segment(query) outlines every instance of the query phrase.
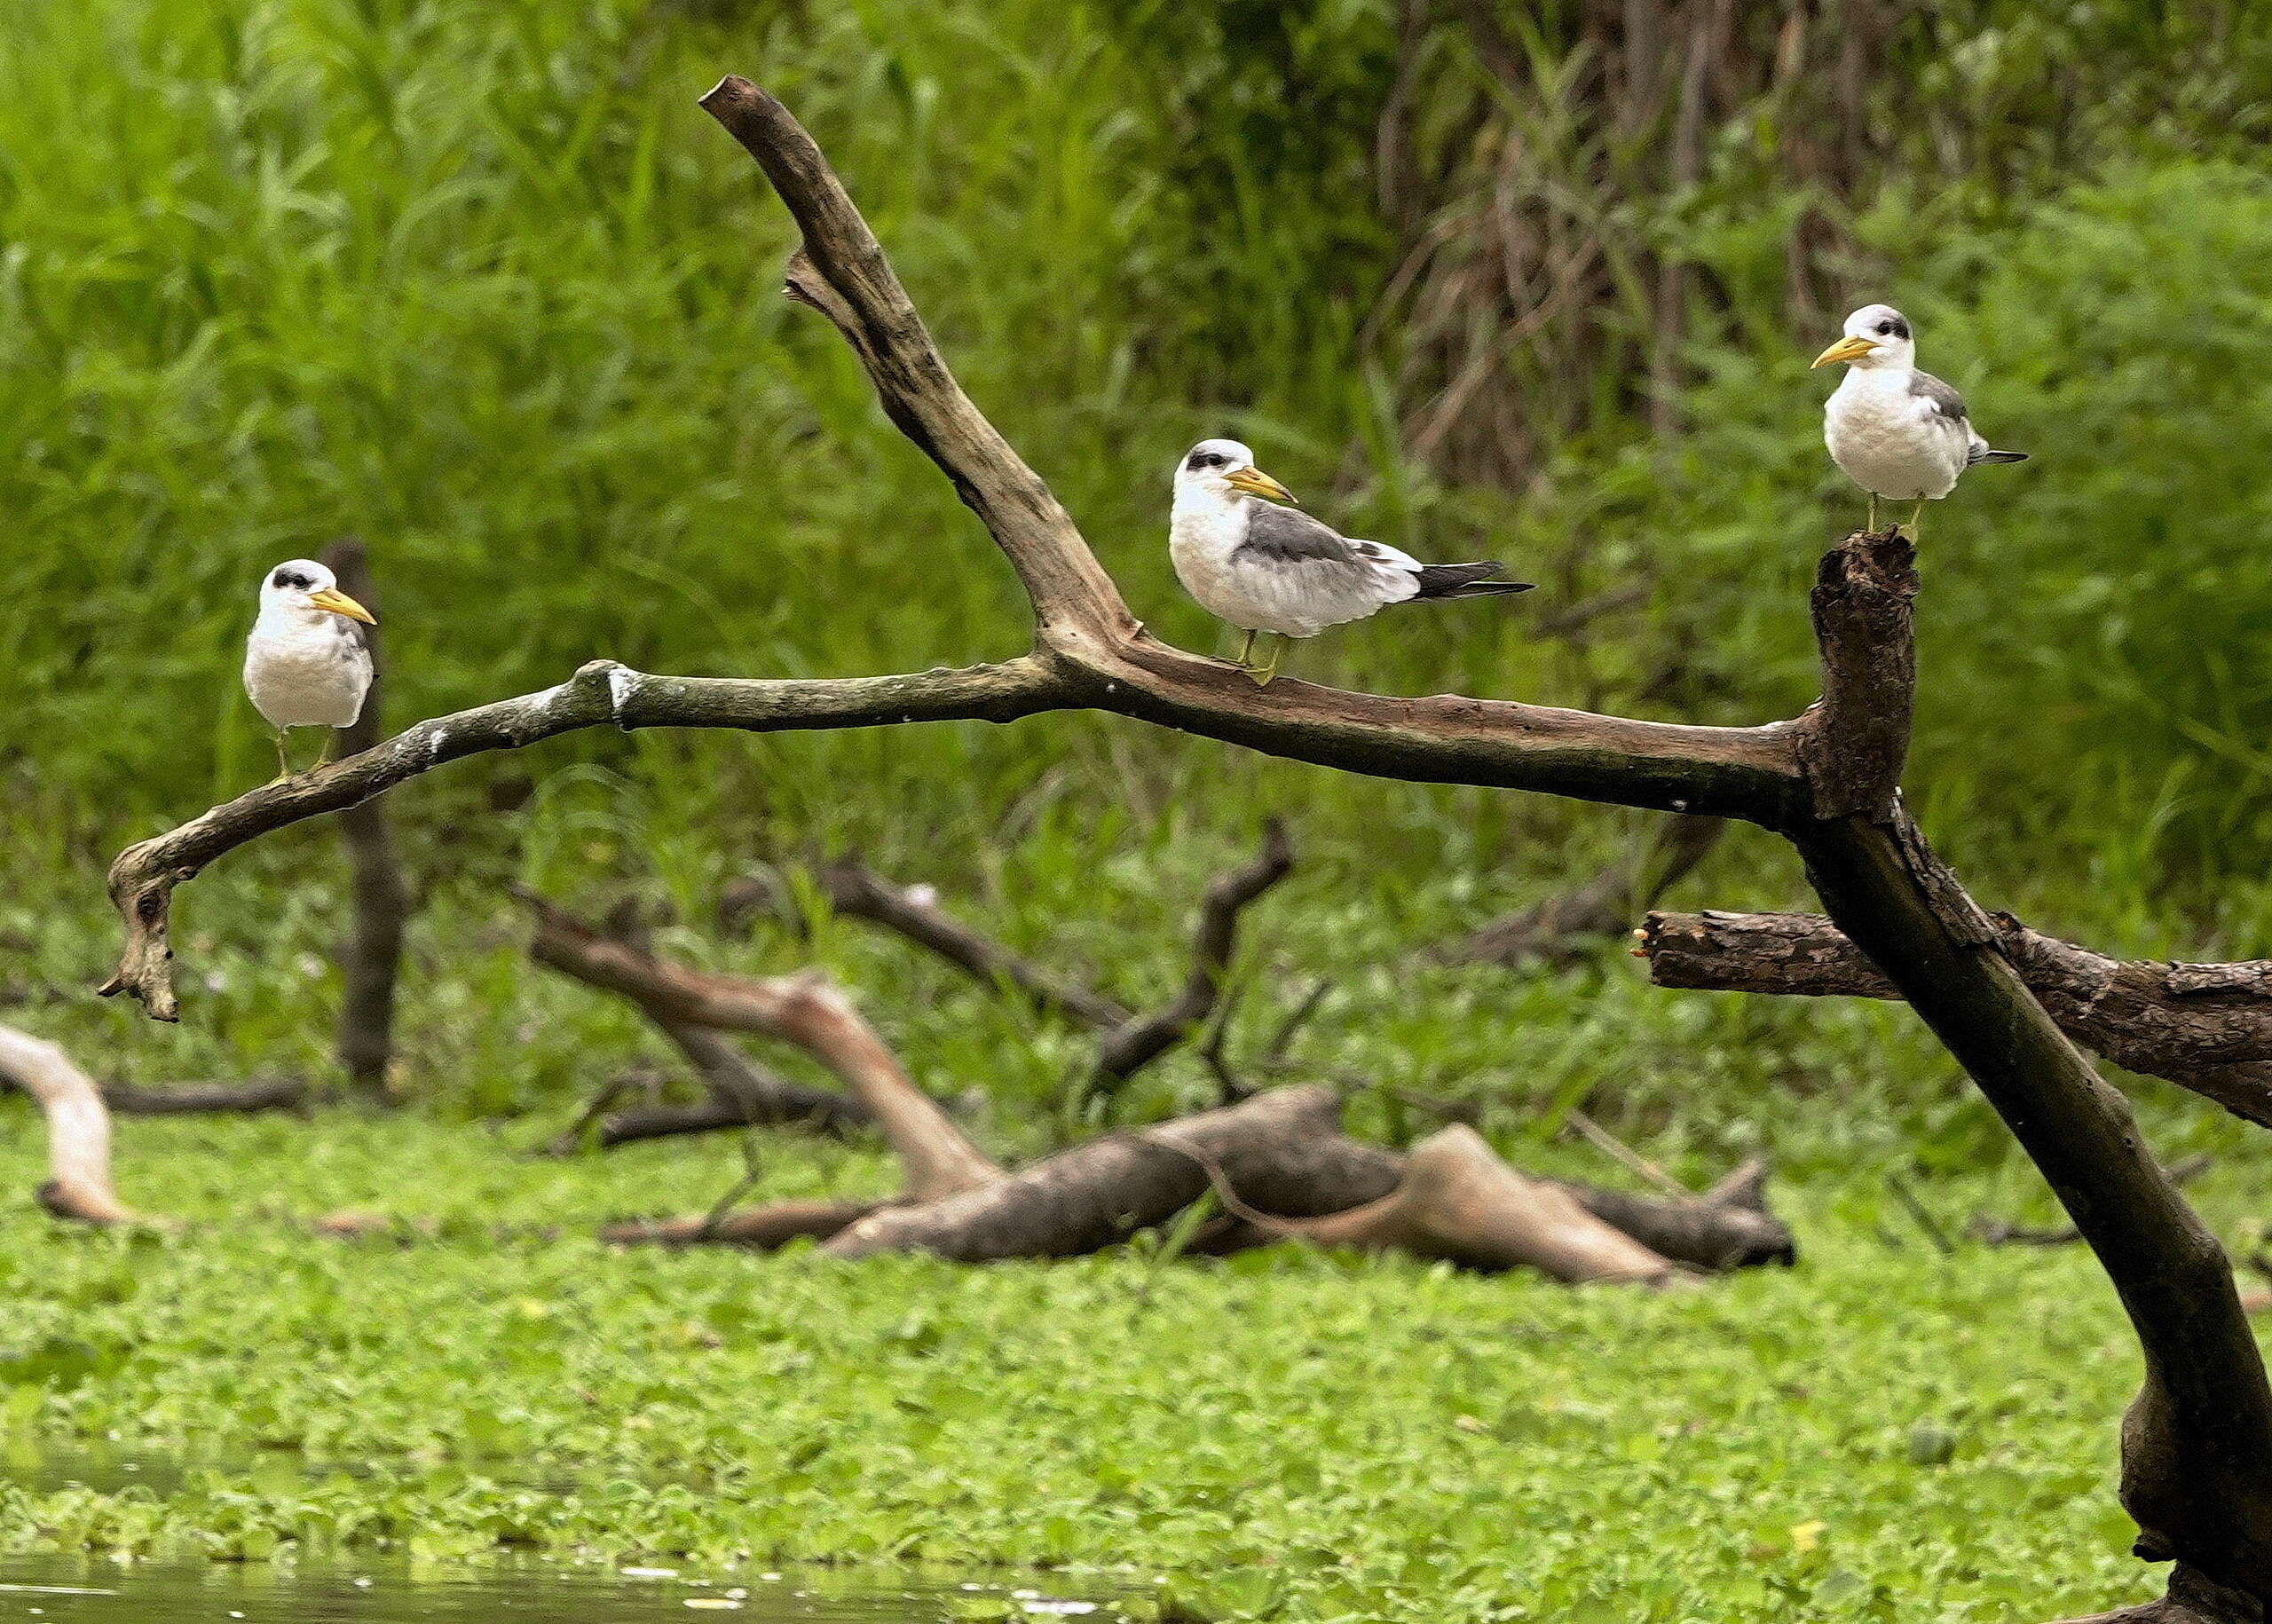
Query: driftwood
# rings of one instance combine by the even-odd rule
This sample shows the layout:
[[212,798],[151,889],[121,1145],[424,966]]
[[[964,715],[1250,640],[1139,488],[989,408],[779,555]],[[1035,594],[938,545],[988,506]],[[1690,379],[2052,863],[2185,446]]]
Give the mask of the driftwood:
[[971,1145],[935,1101],[915,1086],[896,1059],[841,989],[815,972],[767,980],[707,974],[660,960],[635,943],[601,931],[533,896],[523,894],[537,920],[530,950],[535,960],[632,1000],[658,1021],[676,1026],[762,1032],[803,1050],[836,1075],[899,1155],[911,1199],[929,1201],[991,1179],[999,1170]]
[[1511,1267],[1528,1265],[1572,1283],[1622,1281],[1666,1281],[1676,1273],[1673,1263],[1591,1213],[1561,1186],[1522,1175],[1500,1159],[1472,1128],[1455,1124],[1416,1144],[1406,1158],[1396,1190],[1368,1205],[1313,1218],[1274,1221],[1278,1231],[1320,1245],[1404,1252],[1481,1266]]
[[[662,1000],[627,995],[693,1067],[709,1097],[697,1106],[645,1105],[603,1115],[605,1103],[598,1104],[549,1147],[553,1154],[566,1154],[581,1144],[586,1126],[597,1118],[598,1141],[604,1147],[638,1140],[748,1125],[800,1123],[835,1133],[868,1120],[868,1109],[856,1098],[793,1083],[750,1060],[717,1030],[675,1017]],[[576,980],[617,993],[624,964],[652,958],[635,913],[619,911],[601,928],[576,920],[531,893],[516,892],[537,918],[530,952],[537,962]]]
[[[173,892],[217,858],[278,828],[354,805],[448,761],[594,727],[694,726],[769,731],[1020,718],[1071,707],[1106,711],[1285,757],[1384,777],[1526,789],[1649,809],[1748,819],[1792,842],[1830,919],[1878,966],[1969,1075],[2065,1205],[2118,1293],[2144,1353],[2145,1381],[2123,1427],[2122,1503],[2141,1527],[2140,1554],[2176,1564],[2164,1612],[2258,1624],[2272,1595],[2272,1389],[2222,1250],[2142,1144],[2128,1110],[2032,997],[1989,919],[1911,820],[1897,792],[1913,701],[1913,558],[1896,532],[1850,537],[1824,557],[1810,605],[1824,669],[1823,702],[1798,719],[1737,729],[1671,724],[1461,696],[1389,698],[1285,680],[1258,690],[1230,665],[1170,648],[1145,633],[1055,496],[962,392],[873,235],[818,148],[785,107],[746,79],[727,77],[701,103],[758,162],[802,236],[787,270],[790,296],[824,313],[853,348],[892,422],[949,477],[1016,574],[1035,611],[1029,651],[994,664],[873,678],[774,680],[662,677],[596,660],[555,688],[429,721],[325,769],[253,791],[119,855],[109,877],[125,940],[108,992],[130,994],[160,1020],[178,1017],[169,947]],[[735,1000],[712,989],[685,1012],[698,1024]]]
[[[352,1085],[367,1099],[383,1104],[388,1098],[396,991],[406,923],[413,903],[380,800],[371,800],[341,810],[338,820],[352,873],[353,923],[340,953],[344,985],[338,1031],[338,1053]],[[383,739],[384,662],[380,657],[380,627],[363,627],[373,658],[372,680],[358,721],[339,736],[343,754],[367,751]],[[349,596],[375,610],[378,601],[363,543],[355,538],[343,538],[325,549],[324,557]]]
[[34,1100],[45,1117],[49,1147],[49,1177],[36,1192],[40,1203],[57,1217],[100,1225],[131,1222],[135,1215],[116,1197],[111,1179],[111,1121],[99,1089],[59,1045],[7,1027],[0,1027],[0,1078],[19,1086]]
[[1595,942],[1624,935],[1637,915],[1650,909],[1663,894],[1688,874],[1716,847],[1728,826],[1725,819],[1683,816],[1665,822],[1645,855],[1612,863],[1574,889],[1484,925],[1436,951],[1435,958],[1444,963],[1490,963],[1513,967],[1533,959],[1561,964],[1578,957]]
[[[2071,1038],[2133,1072],[2162,1077],[2202,1095],[2246,1120],[2272,1127],[2272,961],[2205,964],[2118,961],[2028,928],[2007,914],[1989,915],[1997,946],[2053,1019]],[[1697,989],[1898,999],[1900,991],[1833,923],[1815,914],[1652,913],[1639,933],[1639,950],[1659,986]]]

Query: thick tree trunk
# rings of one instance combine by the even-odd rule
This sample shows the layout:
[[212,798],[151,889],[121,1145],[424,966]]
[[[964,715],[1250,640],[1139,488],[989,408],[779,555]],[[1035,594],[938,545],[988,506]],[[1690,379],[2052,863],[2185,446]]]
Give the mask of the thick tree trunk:
[[[2111,1279],[2142,1344],[2147,1376],[2122,1426],[2122,1503],[2141,1528],[2138,1554],[2150,1560],[2177,1559],[2201,1584],[2244,1592],[2259,1608],[2272,1593],[2272,1391],[2224,1252],[2140,1140],[2126,1101],[2096,1076],[2000,950],[1998,927],[1928,847],[1892,787],[1905,746],[1911,664],[1909,548],[1890,534],[1852,538],[1825,560],[1813,605],[1826,664],[1826,695],[1801,753],[1826,778],[1817,805],[1844,809],[1839,815],[1795,818],[1787,831],[1832,920],[1877,966],[1959,1060],[2036,1163]],[[1898,740],[1882,723],[1890,713],[1905,720]]]
[[1338,1100],[1329,1088],[1313,1085],[1267,1092],[1242,1103],[1153,1128],[1108,1134],[945,1200],[879,1210],[828,1242],[823,1249],[845,1258],[913,1250],[966,1262],[1080,1255],[1101,1250],[1173,1216],[1209,1190],[1211,1165],[1250,1205],[1275,1215],[1314,1216],[1321,1191],[1345,1171],[1338,1149]]

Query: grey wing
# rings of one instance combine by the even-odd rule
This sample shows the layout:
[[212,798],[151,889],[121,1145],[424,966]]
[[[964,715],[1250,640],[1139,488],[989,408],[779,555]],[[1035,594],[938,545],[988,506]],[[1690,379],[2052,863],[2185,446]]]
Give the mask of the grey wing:
[[1276,564],[1300,564],[1352,568],[1366,562],[1356,545],[1314,517],[1291,508],[1257,501],[1250,503],[1246,532],[1235,552],[1250,559]]
[[370,630],[367,626],[343,616],[332,616],[330,619],[338,649],[339,657],[359,674],[363,683],[367,686],[374,666],[371,650]]
[[1966,405],[1960,392],[1943,380],[1923,372],[1913,373],[1910,393],[1929,404],[1930,420],[1953,428],[1967,445],[1967,463],[1980,461],[1991,449],[1985,440],[1969,425]]
[[1944,381],[1928,374],[1918,372],[1913,374],[1910,394],[1927,402],[1935,416],[1968,428],[1967,409],[1960,393]]

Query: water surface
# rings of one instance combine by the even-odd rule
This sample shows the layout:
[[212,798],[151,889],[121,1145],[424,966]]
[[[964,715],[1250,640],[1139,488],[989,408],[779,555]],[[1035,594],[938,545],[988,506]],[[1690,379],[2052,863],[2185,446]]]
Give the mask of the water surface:
[[32,1619],[62,1624],[393,1624],[398,1620],[511,1620],[513,1624],[650,1624],[714,1617],[783,1624],[966,1624],[974,1612],[990,1612],[1037,1624],[1067,1617],[1119,1624],[1108,1602],[1090,1600],[1066,1583],[1012,1586],[851,1573],[720,1574],[665,1568],[588,1572],[521,1563],[438,1575],[386,1565],[157,1564],[0,1558],[0,1624]]

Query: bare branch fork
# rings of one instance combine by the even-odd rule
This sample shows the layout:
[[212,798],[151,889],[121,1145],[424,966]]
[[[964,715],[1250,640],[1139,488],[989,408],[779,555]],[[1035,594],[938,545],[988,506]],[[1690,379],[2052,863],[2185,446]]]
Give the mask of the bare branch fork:
[[795,219],[804,242],[788,266],[788,293],[825,314],[853,346],[894,422],[945,472],[1018,573],[1036,615],[1031,650],[995,666],[832,681],[691,679],[644,674],[601,660],[556,689],[430,721],[310,777],[252,792],[121,855],[109,882],[127,929],[121,971],[108,986],[173,1019],[166,930],[171,890],[217,857],[274,829],[353,805],[446,761],[597,725],[730,727],[761,731],[1015,717],[1073,707],[1109,711],[1263,752],[1388,778],[1525,789],[1637,808],[1746,819],[1781,833],[1799,848],[1830,920],[1885,974],[1966,1068],[2036,1162],[2115,1283],[2146,1352],[2147,1383],[2124,1424],[2123,1503],[2142,1526],[2141,1555],[2178,1562],[2169,1596],[2131,1619],[2260,1620],[2272,1590],[2272,1397],[2223,1253],[2140,1143],[2127,1109],[2032,997],[1989,918],[1930,852],[1897,800],[1914,674],[1909,602],[1916,583],[1907,548],[1892,535],[1852,537],[1826,557],[1812,603],[1825,666],[1824,700],[1801,719],[1747,728],[1695,728],[1454,695],[1399,699],[1283,681],[1258,691],[1229,665],[1165,646],[1142,631],[1060,503],[957,386],[879,245],[811,138],[780,104],[746,80],[729,76],[701,104],[752,154]]

